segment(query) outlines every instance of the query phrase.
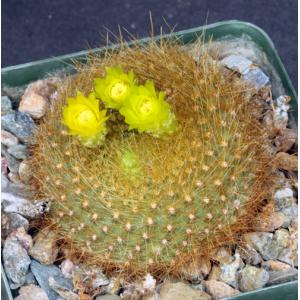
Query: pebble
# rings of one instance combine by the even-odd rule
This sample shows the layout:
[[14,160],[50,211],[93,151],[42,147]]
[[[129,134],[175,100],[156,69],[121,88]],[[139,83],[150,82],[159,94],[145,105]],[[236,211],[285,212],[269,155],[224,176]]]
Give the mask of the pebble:
[[295,131],[295,130],[289,128],[285,128],[279,133],[281,134],[277,135],[274,141],[278,151],[286,152],[292,148],[295,143],[297,143],[297,134]]
[[37,282],[32,272],[30,271],[26,274],[25,283],[24,285],[33,284],[37,284]]
[[60,267],[62,274],[67,278],[71,278],[72,276],[72,275],[74,269],[74,265],[72,261],[68,259],[66,259],[61,263]]
[[240,269],[244,266],[244,264],[239,254],[237,253],[235,253],[234,258],[232,262],[227,264],[221,264],[220,267],[221,271],[220,276],[220,280],[235,288],[237,288],[238,287],[237,272]]
[[75,293],[71,290],[73,290],[73,286],[72,281],[63,277],[59,276],[60,277],[49,277],[48,282],[49,282],[49,286],[58,294],[63,298],[67,300],[80,300],[79,296]]
[[237,253],[239,253],[241,257],[246,264],[257,265],[261,263],[262,262],[262,258],[260,254],[253,248],[247,244],[242,248],[237,249]]
[[28,270],[31,261],[27,253],[27,252],[18,240],[10,237],[5,240],[4,245],[2,252],[4,267],[7,276],[11,281],[10,286],[12,290],[18,288],[24,284],[26,279],[26,274]]
[[291,266],[285,263],[279,262],[281,261],[273,260],[270,260],[262,262],[262,267],[266,269],[268,271],[280,271],[291,268]]
[[32,177],[32,173],[31,170],[30,165],[27,160],[24,160],[20,163],[19,168],[19,176],[21,180],[25,183],[28,183]]
[[150,291],[154,291],[156,286],[156,281],[151,274],[147,273],[143,282],[142,281],[142,286],[143,288],[148,290]]
[[273,232],[276,229],[282,226],[285,222],[285,217],[283,213],[279,212],[272,212],[266,216],[264,213],[258,215],[256,219],[254,220],[253,229],[255,231]]
[[15,157],[8,153],[7,149],[3,146],[2,148],[1,146],[1,155],[5,157],[7,166],[10,171],[13,172],[18,173],[20,163]]
[[279,260],[292,266],[295,266],[297,262],[297,248],[293,246],[293,243],[286,248],[282,249],[279,255],[278,256],[278,260]]
[[111,294],[118,294],[119,290],[120,292],[121,284],[120,279],[114,278],[116,277],[111,277],[110,279],[110,283],[107,285],[105,289],[106,293]]
[[24,227],[20,227],[13,231],[8,238],[17,239],[22,246],[22,247],[28,251],[32,246],[33,245],[33,241],[31,235],[27,234],[26,229],[25,231]]
[[275,157],[274,162],[274,166],[279,169],[282,169],[288,171],[297,171],[298,169],[298,159],[296,155],[292,155],[284,152],[278,152]]
[[209,259],[202,258],[196,261],[193,261],[189,264],[188,265],[181,268],[180,272],[184,279],[190,281],[195,284],[196,283],[198,283],[204,278],[208,275],[211,269],[211,263]]
[[8,180],[8,178],[4,175],[2,175],[1,178],[1,191],[5,193],[10,193],[16,195],[16,196],[32,198],[34,194],[34,190],[28,185],[26,185],[22,183],[14,183]]
[[41,263],[48,265],[53,263],[56,260],[58,252],[58,247],[56,243],[57,238],[56,237],[55,233],[52,231],[46,230],[42,230],[44,231],[39,231],[36,237],[35,236],[35,241],[33,247],[31,248],[29,253],[33,258]]
[[5,214],[7,213],[2,213],[1,216],[1,230],[2,238],[4,239],[11,233],[17,229],[17,228],[22,227],[27,231],[29,226],[29,223],[27,219],[20,215],[16,213],[11,213]]
[[19,296],[14,299],[15,300],[50,300],[44,290],[39,287],[33,284],[28,284],[30,285],[23,286],[19,291]]
[[4,146],[9,147],[14,146],[18,144],[18,138],[9,132],[4,130],[1,130],[1,142]]
[[216,281],[220,280],[220,278],[221,270],[219,266],[215,265],[213,265],[213,266],[210,273],[208,277],[208,280],[218,280]]
[[16,145],[15,145],[8,147],[7,152],[8,150],[8,153],[15,157],[17,159],[25,159],[29,156],[29,152],[26,146],[22,144],[18,144]]
[[286,207],[281,210],[285,218],[284,225],[283,223],[282,227],[287,228],[296,217],[297,219],[298,213],[298,205],[296,204],[294,204],[289,207]]
[[215,280],[207,280],[209,281],[204,281],[203,284],[209,294],[213,296],[211,297],[215,300],[216,300],[228,297],[232,297],[241,293],[236,289],[233,288],[227,284],[223,282]]
[[247,72],[244,72],[244,74],[242,76],[243,79],[247,81],[252,85],[254,86],[257,91],[264,87],[265,86],[270,82],[269,78],[260,68],[256,67],[250,67]]
[[268,286],[278,284],[284,283],[290,281],[297,280],[298,278],[298,270],[294,268],[287,268],[289,269],[285,269],[277,271],[270,271],[269,274],[269,280],[267,284]]
[[8,163],[6,158],[2,156],[1,157],[1,174],[4,174],[2,175],[7,176],[8,172]]
[[207,300],[211,299],[211,296],[204,292],[203,291],[194,289],[189,286],[188,285],[181,282],[177,282],[179,283],[165,283],[161,286],[160,293],[160,300],[187,300],[185,299],[194,300]]
[[28,113],[31,117],[35,119],[39,119],[44,116],[47,110],[48,106],[48,99],[30,90],[30,85],[26,90],[24,94],[21,99],[18,110],[21,112]]
[[276,191],[274,195],[275,204],[277,209],[280,210],[283,208],[288,207],[296,203],[296,201],[293,195],[293,191],[290,187],[286,187]]
[[238,55],[230,55],[221,60],[220,63],[224,65],[228,68],[238,72],[241,74],[243,74],[247,72],[249,68],[252,64],[252,61],[242,56]]
[[8,96],[1,96],[1,116],[6,115],[12,113],[13,113],[12,105],[11,101]]
[[109,285],[110,281],[105,275],[99,267],[95,266],[87,266],[82,264],[74,267],[74,274],[76,274],[86,285],[90,286],[94,289],[96,289],[99,287],[105,286]]
[[18,174],[13,172],[9,172],[7,176],[9,180],[13,183],[19,184],[20,182],[21,184],[20,178]]
[[2,128],[10,132],[20,139],[22,142],[27,143],[31,141],[35,128],[36,128],[34,122],[30,116],[28,114],[20,112],[14,112],[14,113],[6,115],[1,117],[1,120]]
[[49,278],[51,277],[55,278],[56,281],[61,281],[66,280],[61,272],[59,268],[54,265],[45,265],[41,264],[34,260],[32,260],[30,266],[31,270],[40,286],[46,293],[49,299],[50,300],[55,300],[57,299],[59,295],[50,287],[49,282]]
[[230,263],[232,260],[231,252],[228,248],[222,247],[220,247],[213,252],[212,256],[212,260],[216,261],[217,262],[227,264],[225,263]]
[[289,96],[282,95],[280,96],[274,100],[274,111],[273,116],[275,128],[281,130],[286,128],[288,124],[288,112],[290,108],[290,105],[287,103],[289,103],[291,99]]
[[17,213],[25,217],[30,219],[35,218],[41,215],[49,210],[48,202],[43,200],[31,201],[25,198],[20,197],[9,193],[2,192],[1,195],[2,207],[5,213]]
[[276,259],[279,253],[278,252],[278,248],[273,246],[275,246],[273,240],[273,235],[272,233],[262,232],[250,232],[252,233],[247,233],[243,235],[243,239],[248,245],[256,250],[261,254],[263,259],[268,260],[272,259]]
[[254,267],[254,266],[247,265],[244,269],[239,272],[240,280],[239,285],[239,289],[244,292],[250,291],[254,290],[259,289],[265,286],[269,279],[269,275],[267,271],[261,268]]
[[121,298],[119,296],[115,295],[100,295],[102,296],[98,296],[97,295],[96,300],[120,300]]

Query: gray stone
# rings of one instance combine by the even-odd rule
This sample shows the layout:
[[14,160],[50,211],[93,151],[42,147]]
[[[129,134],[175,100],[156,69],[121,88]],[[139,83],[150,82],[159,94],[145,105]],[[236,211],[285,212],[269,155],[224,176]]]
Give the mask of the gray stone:
[[7,164],[8,168],[11,172],[18,173],[19,169],[20,161],[18,161],[15,157],[8,153],[7,149],[3,146],[2,148],[1,146],[1,155],[5,157]]
[[13,183],[19,184],[23,182],[20,181],[20,178],[18,174],[13,172],[9,172],[7,175],[8,179]]
[[24,217],[16,213],[7,213],[9,214],[3,213],[1,216],[1,230],[2,238],[6,238],[9,234],[16,230],[17,228],[22,227],[27,231],[29,226],[29,224],[28,220],[24,218]]
[[18,145],[9,146],[7,150],[9,154],[10,154],[16,158],[19,159],[25,159],[29,156],[29,152],[26,146],[22,144],[16,144]]
[[30,270],[26,275],[25,281],[25,285],[32,284],[36,285],[37,283],[37,282],[32,272]]
[[61,276],[55,276],[53,277],[49,277],[48,282],[49,282],[49,286],[58,294],[63,298],[67,300],[80,300],[79,296],[71,290],[73,290],[73,285],[71,280]]
[[253,266],[247,265],[244,269],[240,271],[239,275],[240,275],[239,289],[244,292],[255,290],[261,288],[265,286],[269,279],[269,275],[267,271],[261,268],[258,268]]
[[46,293],[49,299],[50,300],[55,300],[57,299],[59,295],[50,287],[49,283],[49,279],[50,277],[55,278],[55,281],[61,281],[66,280],[66,279],[61,272],[59,268],[54,265],[43,265],[32,259],[30,268],[40,286]]
[[18,144],[18,138],[14,136],[14,135],[7,131],[3,130],[1,130],[1,142],[4,146],[8,147],[13,146]]
[[19,296],[14,299],[16,300],[49,300],[49,299],[44,291],[39,287],[33,284],[31,284],[21,287],[20,291],[19,292]]
[[89,266],[82,264],[78,266],[75,266],[74,271],[74,273],[78,275],[82,280],[85,283],[95,289],[101,286],[105,286],[109,285],[110,282],[108,278],[103,274],[102,269],[96,266]]
[[65,259],[61,264],[60,267],[61,271],[66,278],[70,278],[72,277],[73,269],[74,271],[74,266],[73,262],[69,259]]
[[279,253],[278,247],[274,247],[273,235],[272,233],[262,232],[250,232],[252,233],[247,233],[243,235],[243,238],[246,243],[251,247],[258,251],[262,256],[264,260],[276,259]]
[[253,248],[246,244],[244,247],[237,250],[237,253],[239,253],[241,257],[245,262],[246,264],[257,265],[262,262],[262,258],[260,254]]
[[267,284],[268,286],[272,285],[279,284],[298,279],[298,270],[294,268],[288,268],[290,269],[286,269],[278,271],[270,271],[269,274],[269,280]]
[[284,222],[282,226],[282,227],[287,228],[291,223],[293,219],[297,218],[298,214],[298,205],[296,204],[292,204],[291,206],[287,207],[281,209],[281,212],[284,216]]
[[247,81],[252,85],[254,86],[256,90],[259,90],[270,82],[269,78],[260,68],[256,67],[250,67],[247,72],[245,72],[242,76],[243,79]]
[[244,264],[240,257],[240,256],[237,252],[234,256],[234,260],[230,263],[226,264],[221,264],[220,267],[221,268],[220,279],[221,280],[233,287],[236,288],[238,287],[237,275],[237,271],[244,266]]
[[1,179],[1,191],[5,193],[9,193],[17,196],[30,198],[34,196],[34,192],[32,188],[28,185],[26,185],[22,183],[14,183],[10,182],[6,176],[2,174]]
[[296,203],[296,201],[293,195],[293,190],[290,188],[288,187],[277,190],[274,195],[275,204],[278,211],[282,209],[290,206]]
[[27,218],[35,218],[48,211],[49,209],[48,202],[43,200],[31,201],[25,198],[20,197],[9,193],[5,193],[3,191],[1,195],[2,207],[5,213],[17,213]]
[[1,96],[1,116],[6,115],[12,113],[13,113],[12,105],[11,101],[8,96]]
[[232,297],[236,295],[240,294],[240,292],[223,282],[215,280],[207,280],[209,281],[204,281],[203,284],[209,294],[211,294],[214,300],[216,300],[228,297]]
[[221,63],[222,64],[229,68],[242,74],[246,73],[251,65],[252,65],[252,61],[242,56],[238,55],[231,55],[226,57],[220,61]]
[[18,112],[14,112],[16,113],[9,114],[1,117],[1,120],[2,128],[10,132],[20,139],[22,142],[27,143],[31,141],[32,141],[32,136],[36,127],[31,117],[26,113]]
[[26,250],[22,246],[17,239],[12,238],[8,238],[4,243],[3,251],[2,251],[4,267],[7,276],[11,281],[10,285],[11,289],[15,289],[21,286],[25,283],[27,271],[31,262]]

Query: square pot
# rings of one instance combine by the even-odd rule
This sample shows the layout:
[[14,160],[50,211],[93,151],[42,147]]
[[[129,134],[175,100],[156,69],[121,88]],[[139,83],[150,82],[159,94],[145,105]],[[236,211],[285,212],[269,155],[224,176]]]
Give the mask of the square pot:
[[[164,36],[165,39],[175,36],[185,44],[189,44],[193,42],[205,31],[205,38],[208,39],[218,40],[227,36],[237,38],[245,35],[257,45],[264,53],[282,82],[284,93],[292,97],[291,105],[292,107],[291,122],[298,120],[297,107],[297,94],[278,55],[273,43],[269,37],[263,30],[252,24],[239,21],[225,21],[190,29],[169,34]],[[82,51],[53,58],[36,61],[15,66],[7,67],[2,69],[2,84],[14,87],[22,86],[36,80],[41,79],[50,73],[62,70],[72,73],[72,61],[75,59],[84,61],[87,55],[93,53],[100,53],[104,50],[101,48],[97,48],[92,50]],[[297,299],[297,281],[285,283],[241,294],[229,299],[240,299],[244,300],[249,299],[263,300],[266,299],[278,300],[283,299],[288,300]],[[1,295],[3,300],[11,300],[13,299],[3,267],[1,265],[1,276],[2,288]],[[134,42],[145,43],[150,39],[145,38]]]

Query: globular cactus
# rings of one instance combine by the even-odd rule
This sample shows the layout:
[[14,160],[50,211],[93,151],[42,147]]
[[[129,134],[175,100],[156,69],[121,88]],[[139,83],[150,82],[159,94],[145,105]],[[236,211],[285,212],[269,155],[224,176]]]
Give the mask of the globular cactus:
[[[224,75],[222,70],[205,52],[197,62],[175,42],[162,42],[158,44],[151,42],[146,46],[135,46],[131,48],[124,45],[117,51],[108,51],[103,55],[92,55],[86,64],[78,64],[78,72],[70,77],[61,85],[58,97],[36,134],[37,143],[33,150],[32,167],[35,171],[35,183],[38,189],[38,197],[42,196],[52,199],[51,211],[43,224],[55,230],[65,248],[69,249],[68,254],[79,257],[87,262],[101,265],[108,271],[115,271],[129,276],[151,271],[158,275],[168,273],[177,274],[181,266],[204,255],[209,255],[213,249],[222,244],[235,242],[238,234],[251,228],[251,222],[272,188],[273,176],[269,164],[271,159],[267,136],[257,114],[255,103],[250,101],[249,88],[235,76]],[[87,96],[93,89],[94,79],[104,77],[105,67],[121,66],[128,72],[133,71],[140,84],[152,79],[157,90],[166,92],[166,99],[170,105],[178,123],[178,129],[175,133],[159,137],[128,130],[121,116],[113,110],[107,123],[108,132],[102,145],[94,148],[84,147],[79,140],[69,135],[61,121],[63,108],[67,97],[74,97],[79,90]]]

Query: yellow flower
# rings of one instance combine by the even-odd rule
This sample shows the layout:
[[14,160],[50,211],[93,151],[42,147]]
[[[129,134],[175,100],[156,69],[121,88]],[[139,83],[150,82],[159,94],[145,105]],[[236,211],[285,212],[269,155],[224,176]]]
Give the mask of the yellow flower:
[[128,74],[123,71],[121,67],[117,66],[119,67],[109,68],[106,69],[106,76],[103,78],[96,78],[94,82],[94,88],[96,97],[101,99],[104,103],[107,108],[111,108],[118,109],[122,106],[125,100],[127,99],[131,92],[131,88],[135,85],[135,80],[133,71],[130,71]]
[[95,93],[90,93],[88,97],[85,97],[82,93],[78,91],[76,98],[67,98],[67,105],[63,107],[63,123],[68,127],[70,135],[74,135],[78,137],[84,145],[89,146],[95,146],[101,142],[104,138],[106,133],[105,121],[109,118],[106,115],[106,110],[100,111],[99,106],[99,101],[95,97]]
[[156,93],[153,81],[148,80],[144,86],[136,86],[132,88],[132,92],[129,98],[125,102],[119,111],[125,118],[125,122],[129,125],[129,129],[137,129],[139,133],[145,132],[153,134],[155,137],[165,133],[171,133],[175,131],[177,127],[175,116],[171,111],[170,106],[164,99],[166,93],[162,92]]

